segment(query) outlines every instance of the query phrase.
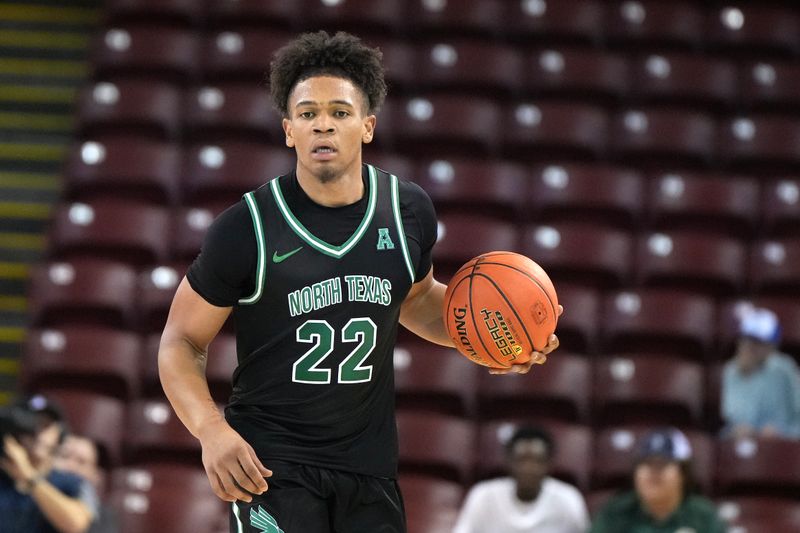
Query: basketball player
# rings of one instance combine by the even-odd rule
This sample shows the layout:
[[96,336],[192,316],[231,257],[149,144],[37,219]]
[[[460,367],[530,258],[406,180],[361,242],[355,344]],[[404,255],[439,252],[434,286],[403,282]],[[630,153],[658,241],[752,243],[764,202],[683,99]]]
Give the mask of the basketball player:
[[[436,239],[436,217],[430,200],[420,188],[362,162],[362,145],[374,139],[377,112],[386,93],[380,54],[349,34],[306,33],[277,52],[271,66],[271,96],[280,112],[287,146],[296,150],[296,168],[244,196],[243,200],[220,215],[209,230],[201,252],[177,290],[161,340],[158,366],[163,387],[178,416],[202,445],[204,466],[216,495],[231,503],[231,531],[286,533],[390,533],[406,531],[403,504],[395,481],[398,450],[394,415],[393,348],[399,322],[422,338],[452,347],[441,318],[445,286],[433,279],[430,251]],[[204,372],[207,347],[232,312],[236,325],[238,364],[233,376],[233,392],[223,418],[209,392]],[[532,361],[509,370],[523,373],[559,345],[554,335],[542,353],[533,352]]]

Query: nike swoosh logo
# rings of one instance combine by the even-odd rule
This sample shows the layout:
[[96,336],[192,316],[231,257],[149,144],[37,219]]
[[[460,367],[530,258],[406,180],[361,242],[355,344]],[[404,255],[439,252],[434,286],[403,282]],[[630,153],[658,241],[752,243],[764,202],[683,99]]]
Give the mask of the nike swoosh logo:
[[274,263],[280,263],[287,259],[293,255],[301,250],[303,246],[293,250],[281,255],[278,254],[277,251],[273,253],[272,259]]

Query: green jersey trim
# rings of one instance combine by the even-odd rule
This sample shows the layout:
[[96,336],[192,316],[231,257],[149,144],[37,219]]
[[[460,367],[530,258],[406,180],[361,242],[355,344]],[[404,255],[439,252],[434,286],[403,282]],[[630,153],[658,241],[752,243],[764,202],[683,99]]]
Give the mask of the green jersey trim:
[[279,209],[287,223],[298,236],[316,250],[338,259],[342,257],[354,247],[364,235],[372,220],[376,210],[377,200],[377,178],[375,168],[367,164],[369,174],[370,186],[368,205],[366,212],[359,226],[347,241],[338,247],[325,242],[313,235],[293,214],[286,203],[281,191],[278,179],[273,179],[269,184]]
[[405,263],[410,275],[412,286],[415,281],[415,272],[412,264],[402,221],[399,198],[399,191],[398,178],[394,175],[390,175],[391,185],[391,192],[393,211],[402,251]]
[[254,293],[248,297],[238,300],[239,305],[253,304],[259,301],[263,292],[263,288],[266,269],[266,250],[264,233],[262,223],[262,219],[253,192],[249,192],[243,195],[250,212],[254,227],[257,245],[257,263],[255,287]]

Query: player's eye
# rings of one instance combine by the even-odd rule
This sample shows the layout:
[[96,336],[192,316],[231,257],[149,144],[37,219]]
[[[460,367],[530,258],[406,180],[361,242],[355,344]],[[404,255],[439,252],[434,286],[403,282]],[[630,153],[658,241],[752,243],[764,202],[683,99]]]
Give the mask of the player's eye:
[[337,118],[345,118],[350,115],[347,111],[342,110],[338,110],[334,112],[334,116]]
[[314,117],[314,113],[310,111],[304,111],[306,112],[301,112],[299,115],[300,118],[306,119],[310,119]]

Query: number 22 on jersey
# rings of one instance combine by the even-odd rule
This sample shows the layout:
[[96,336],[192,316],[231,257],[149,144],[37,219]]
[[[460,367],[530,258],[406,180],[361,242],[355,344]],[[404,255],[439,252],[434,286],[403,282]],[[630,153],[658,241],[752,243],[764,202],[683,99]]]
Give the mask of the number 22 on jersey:
[[[297,383],[316,384],[330,384],[332,369],[318,367],[333,352],[336,333],[333,327],[325,320],[308,320],[296,329],[296,338],[298,342],[314,345],[293,363],[292,380]],[[376,346],[376,325],[369,317],[351,319],[341,330],[341,343],[358,343],[338,366],[338,383],[349,384],[367,382],[371,380],[373,367],[364,363]]]

